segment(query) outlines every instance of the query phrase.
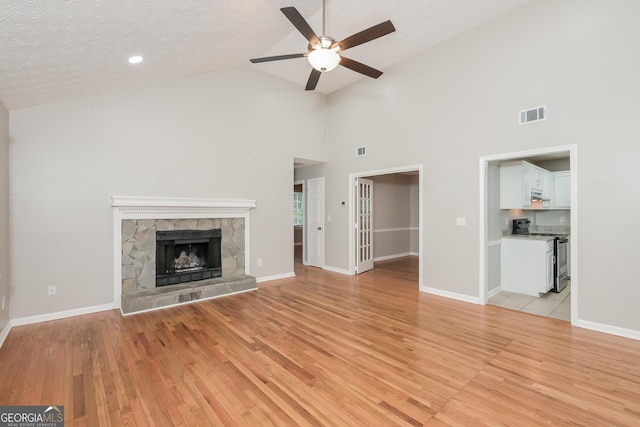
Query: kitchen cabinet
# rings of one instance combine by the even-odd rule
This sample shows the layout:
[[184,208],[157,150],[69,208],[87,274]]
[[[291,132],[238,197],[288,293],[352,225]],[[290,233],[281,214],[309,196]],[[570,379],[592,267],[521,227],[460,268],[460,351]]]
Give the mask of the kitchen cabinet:
[[553,182],[552,205],[555,208],[570,208],[571,202],[570,171],[562,171],[560,172],[555,172],[551,173]]
[[531,238],[527,237],[517,238],[501,238],[501,290],[537,297],[553,289],[554,276],[553,267],[553,252],[554,242],[553,238]]
[[524,163],[523,168],[529,169],[529,175],[530,189],[533,190],[544,191],[549,189],[548,184],[548,180],[549,172],[534,166]]
[[[550,179],[550,172],[525,161],[513,161],[511,162],[502,162],[500,168],[500,209],[507,209],[538,208],[551,208],[550,198],[551,196]],[[542,197],[548,200],[543,202],[534,202],[532,207],[531,196],[532,189],[542,193]]]

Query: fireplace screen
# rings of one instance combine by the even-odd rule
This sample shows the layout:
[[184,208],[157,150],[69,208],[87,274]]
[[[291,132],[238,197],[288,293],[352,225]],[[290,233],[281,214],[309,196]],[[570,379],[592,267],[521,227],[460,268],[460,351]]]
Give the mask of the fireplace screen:
[[156,286],[163,286],[207,279],[221,276],[221,230],[216,228],[211,230],[185,230],[157,231],[156,236]]

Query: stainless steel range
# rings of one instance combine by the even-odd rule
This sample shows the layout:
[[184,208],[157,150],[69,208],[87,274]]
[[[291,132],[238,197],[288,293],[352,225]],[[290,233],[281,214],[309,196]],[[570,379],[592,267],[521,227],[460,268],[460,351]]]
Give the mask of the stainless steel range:
[[553,258],[554,280],[554,286],[552,290],[557,293],[561,292],[567,285],[569,279],[568,262],[568,248],[569,240],[567,234],[530,231],[530,220],[526,218],[522,219],[514,219],[512,222],[512,234],[517,235],[525,236],[529,235],[534,236],[548,236],[554,238],[554,253]]

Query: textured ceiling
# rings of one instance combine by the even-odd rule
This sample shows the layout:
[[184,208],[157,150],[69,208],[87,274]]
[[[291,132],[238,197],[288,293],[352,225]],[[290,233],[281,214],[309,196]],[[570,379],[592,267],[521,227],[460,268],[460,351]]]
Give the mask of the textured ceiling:
[[[306,52],[307,43],[278,9],[293,5],[307,19],[318,35],[322,34],[321,0],[140,0],[130,1],[96,0],[1,0],[0,5],[0,100],[11,110],[224,69],[249,66],[294,82],[303,89],[311,69],[304,58],[251,65],[248,59],[263,56]],[[345,52],[346,56],[381,70],[440,42],[525,3],[530,0],[327,0],[327,34],[338,40],[388,19],[394,23],[397,32]],[[329,93],[365,77],[341,67],[321,77],[317,91]],[[131,65],[126,60],[133,55],[142,55],[145,59],[142,64]]]

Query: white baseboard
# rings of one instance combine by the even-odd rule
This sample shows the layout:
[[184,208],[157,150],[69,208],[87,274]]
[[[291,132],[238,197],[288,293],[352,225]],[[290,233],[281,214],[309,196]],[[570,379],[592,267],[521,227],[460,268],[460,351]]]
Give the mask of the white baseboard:
[[421,287],[420,291],[435,295],[457,300],[470,303],[477,304],[481,304],[479,297],[474,297],[462,294],[455,293],[438,289],[427,287]]
[[294,272],[291,272],[282,274],[277,275],[267,276],[256,278],[256,283],[260,283],[270,281],[283,279],[292,277],[296,277]]
[[623,328],[579,319],[577,319],[571,324],[574,326],[618,336],[632,339],[636,340],[640,340],[640,331]]
[[13,319],[11,321],[12,326],[19,326],[55,320],[76,316],[94,313],[109,310],[115,309],[114,303],[100,305],[57,312],[40,315],[31,316]]
[[323,268],[325,270],[341,274],[346,275],[350,275],[352,274],[348,271],[350,270],[342,269],[326,265],[324,265]]
[[374,258],[374,262],[376,262],[388,260],[405,257],[410,256],[418,256],[418,253],[412,252],[405,252],[407,253],[394,254],[385,256],[377,257]]
[[11,321],[8,321],[6,325],[0,333],[0,349],[4,343],[4,342],[8,336],[9,332],[11,331],[12,325]]
[[492,290],[488,291],[487,295],[487,299],[492,297],[499,293],[501,291],[501,287],[497,287]]

